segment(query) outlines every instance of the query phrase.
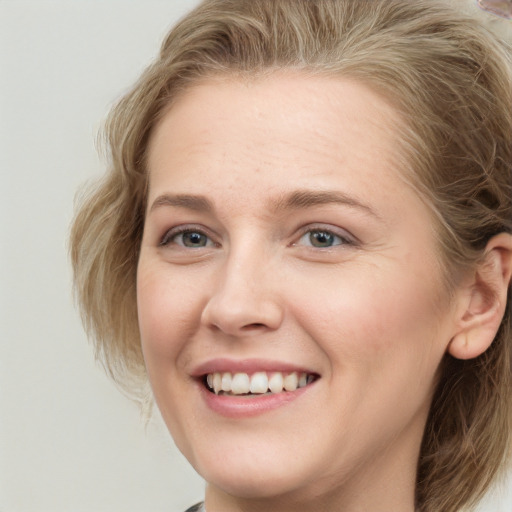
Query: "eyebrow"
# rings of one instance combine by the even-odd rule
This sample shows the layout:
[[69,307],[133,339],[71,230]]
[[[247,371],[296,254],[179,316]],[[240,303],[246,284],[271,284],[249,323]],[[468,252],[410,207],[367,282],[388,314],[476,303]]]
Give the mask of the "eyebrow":
[[[279,213],[285,211],[304,209],[316,206],[332,204],[342,205],[361,210],[366,213],[380,220],[380,215],[368,205],[359,200],[354,197],[338,191],[306,190],[297,190],[271,201],[270,206],[272,210]],[[213,203],[203,195],[199,195],[179,194],[175,195],[169,194],[164,194],[157,197],[151,206],[150,211],[151,212],[160,207],[166,206],[183,208],[195,211],[209,213],[214,211]]]
[[381,219],[380,215],[368,205],[354,197],[339,191],[325,191],[297,190],[288,195],[282,197],[273,202],[273,209],[276,211],[297,210],[317,206],[332,204],[347,206],[353,208],[358,209],[379,219]]
[[213,211],[213,204],[206,197],[199,195],[194,195],[180,194],[176,195],[164,194],[157,197],[151,206],[150,211],[151,212],[158,208],[163,206],[178,207],[201,212],[209,212]]

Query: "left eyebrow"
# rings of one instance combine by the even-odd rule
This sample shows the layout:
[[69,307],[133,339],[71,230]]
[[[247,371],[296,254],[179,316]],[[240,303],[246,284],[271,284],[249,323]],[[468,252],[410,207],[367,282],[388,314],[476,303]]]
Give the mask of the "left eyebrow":
[[199,195],[177,194],[178,195],[164,194],[155,199],[151,206],[149,211],[151,212],[160,207],[165,206],[177,207],[202,212],[209,212],[213,211],[213,205],[205,196]]
[[272,202],[272,207],[276,212],[281,211],[302,209],[329,204],[337,204],[360,210],[380,220],[383,220],[378,213],[368,205],[354,197],[339,191],[305,190],[297,190],[293,192],[277,199]]

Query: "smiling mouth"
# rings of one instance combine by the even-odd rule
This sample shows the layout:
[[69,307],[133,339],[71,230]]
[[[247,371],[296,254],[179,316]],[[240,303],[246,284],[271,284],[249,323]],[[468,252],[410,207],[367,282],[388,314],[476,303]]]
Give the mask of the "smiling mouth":
[[250,374],[241,372],[236,373],[226,372],[220,372],[210,373],[204,376],[204,384],[209,391],[217,395],[236,396],[257,396],[275,394],[285,392],[292,392],[304,387],[314,382],[319,376],[303,372],[269,372],[261,371]]

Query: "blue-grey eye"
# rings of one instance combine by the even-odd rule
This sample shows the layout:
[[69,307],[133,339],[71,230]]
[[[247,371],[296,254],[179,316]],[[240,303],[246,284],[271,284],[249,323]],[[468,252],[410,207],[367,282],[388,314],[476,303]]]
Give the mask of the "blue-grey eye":
[[174,241],[179,245],[190,248],[200,248],[208,246],[210,241],[208,237],[204,234],[200,232],[194,231],[187,231],[189,232],[184,232],[175,236]]
[[201,231],[192,229],[181,229],[174,229],[167,232],[160,243],[161,246],[171,246],[173,245],[185,248],[202,248],[215,245],[214,244],[211,238]]
[[342,238],[327,230],[315,229],[317,230],[311,230],[304,234],[301,238],[301,242],[305,245],[317,248],[328,248],[346,243]]

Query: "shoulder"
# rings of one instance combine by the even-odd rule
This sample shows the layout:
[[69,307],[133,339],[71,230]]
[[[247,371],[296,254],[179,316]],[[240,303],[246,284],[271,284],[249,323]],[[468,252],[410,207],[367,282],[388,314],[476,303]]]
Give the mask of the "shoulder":
[[191,507],[184,512],[204,512],[204,510],[203,503],[201,502]]

